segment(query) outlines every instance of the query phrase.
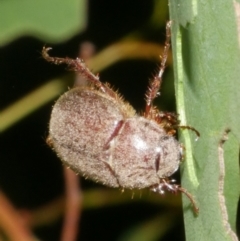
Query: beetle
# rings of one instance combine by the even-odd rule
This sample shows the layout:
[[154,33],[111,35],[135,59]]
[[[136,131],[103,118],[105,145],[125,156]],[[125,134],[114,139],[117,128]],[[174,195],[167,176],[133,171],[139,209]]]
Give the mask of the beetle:
[[173,113],[160,111],[157,107],[153,105],[153,100],[158,96],[170,46],[170,36],[171,20],[166,24],[166,40],[160,66],[159,72],[149,84],[146,94],[146,106],[143,115],[138,115],[130,104],[125,101],[122,97],[107,84],[103,83],[99,80],[99,76],[92,73],[81,59],[62,58],[49,56],[48,52],[51,48],[44,47],[42,51],[42,55],[44,59],[55,64],[67,64],[69,68],[76,72],[87,80],[89,85],[75,87],[65,93],[58,99],[53,108],[50,121],[48,142],[60,158],[63,163],[82,176],[111,187],[118,187],[130,189],[139,189],[148,188],[153,191],[162,194],[167,190],[175,193],[180,192],[184,193],[192,203],[194,211],[198,214],[198,208],[194,199],[190,193],[169,177],[178,170],[182,158],[183,148],[174,136],[177,128],[186,128],[194,131],[199,136],[199,132],[191,126],[180,126],[178,116]]

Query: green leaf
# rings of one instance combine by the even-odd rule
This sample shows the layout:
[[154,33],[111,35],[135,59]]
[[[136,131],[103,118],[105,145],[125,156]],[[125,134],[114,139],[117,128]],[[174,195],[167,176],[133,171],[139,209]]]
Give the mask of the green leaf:
[[[239,76],[240,68],[240,55],[236,12],[234,2],[229,0],[204,0],[200,1],[192,0],[185,0],[184,6],[180,1],[170,0],[169,6],[172,23],[172,41],[176,95],[178,111],[182,125],[191,125],[201,133],[200,139],[196,143],[194,135],[187,130],[181,131],[181,136],[186,148],[186,159],[181,167],[182,181],[182,186],[192,193],[199,207],[199,215],[194,215],[190,207],[189,200],[183,197],[185,227],[187,240],[238,240],[235,234],[237,206],[240,192],[239,165],[240,121],[240,80]],[[184,8],[189,10],[183,14]]]
[[0,3],[0,46],[6,44],[23,35],[27,35],[36,37],[48,42],[60,42],[69,38],[83,30],[86,24],[86,0],[70,0],[72,1],[64,0],[9,0],[5,1],[1,0]]

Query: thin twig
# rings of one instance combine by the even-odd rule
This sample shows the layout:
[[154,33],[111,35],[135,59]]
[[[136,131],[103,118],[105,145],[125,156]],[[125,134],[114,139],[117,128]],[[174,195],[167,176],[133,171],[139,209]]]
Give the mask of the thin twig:
[[82,195],[80,195],[79,180],[78,176],[71,170],[65,167],[64,170],[66,197],[65,214],[65,218],[62,231],[61,240],[62,241],[75,241],[77,237],[78,233],[78,225],[82,208]]
[[32,241],[36,240],[36,239],[28,228],[24,223],[23,220],[6,196],[5,197],[4,193],[0,192],[0,226],[2,230],[8,238],[9,240],[14,241]]

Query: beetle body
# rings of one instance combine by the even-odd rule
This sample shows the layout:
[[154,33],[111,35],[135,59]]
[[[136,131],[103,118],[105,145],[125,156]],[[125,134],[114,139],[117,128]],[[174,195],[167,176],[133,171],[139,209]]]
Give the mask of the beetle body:
[[148,188],[153,191],[162,194],[167,190],[174,193],[181,192],[185,194],[192,203],[195,213],[199,212],[195,201],[191,194],[185,189],[179,185],[174,183],[176,181],[169,178],[179,167],[180,161],[182,157],[182,149],[181,145],[174,137],[177,128],[189,129],[195,132],[199,138],[199,132],[193,127],[180,125],[177,114],[169,112],[163,112],[153,105],[153,101],[160,94],[159,92],[170,46],[170,36],[171,20],[166,24],[166,40],[158,75],[151,80],[145,95],[146,104],[145,109],[141,116],[137,115],[133,107],[123,100],[118,93],[99,80],[99,76],[92,73],[81,59],[62,58],[49,56],[48,52],[51,48],[44,47],[42,51],[43,58],[52,63],[57,64],[67,64],[70,69],[76,72],[87,81],[87,85],[74,88],[63,94],[55,104],[52,111],[49,130],[48,144],[53,148],[64,164],[83,176],[112,187],[117,187],[133,189],[135,188],[139,189]]
[[178,169],[181,156],[181,149],[180,145],[173,136],[168,135],[164,129],[154,121],[136,115],[133,108],[119,97],[112,97],[96,90],[90,87],[76,87],[61,96],[54,106],[51,116],[49,138],[54,149],[64,163],[76,172],[86,177],[112,187],[135,188],[141,189],[159,184],[161,178],[165,178],[171,175]]

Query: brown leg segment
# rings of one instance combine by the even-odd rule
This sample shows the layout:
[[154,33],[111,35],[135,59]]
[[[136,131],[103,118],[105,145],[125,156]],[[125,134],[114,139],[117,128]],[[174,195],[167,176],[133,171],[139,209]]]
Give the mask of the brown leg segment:
[[51,62],[57,65],[63,64],[67,64],[70,68],[72,70],[79,73],[81,75],[86,78],[86,80],[93,84],[93,85],[104,93],[105,93],[114,98],[116,98],[116,93],[110,88],[105,84],[100,81],[98,75],[94,75],[88,68],[84,62],[84,61],[78,58],[74,59],[68,58],[50,57],[48,53],[52,48],[48,47],[49,48],[43,47],[42,52],[42,56],[46,61]]
[[161,180],[160,178],[160,183],[155,185],[151,187],[151,190],[158,193],[163,194],[165,190],[175,193],[180,192],[184,193],[188,198],[192,204],[194,212],[194,213],[198,214],[199,212],[199,208],[198,208],[196,203],[192,195],[185,189],[180,186],[181,185],[174,184],[175,180],[171,180],[167,178],[162,178]]
[[170,32],[171,28],[171,21],[168,21],[166,25],[166,39],[163,54],[161,59],[160,69],[158,75],[154,77],[155,78],[151,81],[145,96],[146,96],[146,103],[145,112],[145,116],[147,116],[151,109],[153,100],[159,95],[159,90],[161,86],[162,81],[162,77],[166,66],[166,63],[168,55],[168,51],[170,47],[170,42],[171,36]]

